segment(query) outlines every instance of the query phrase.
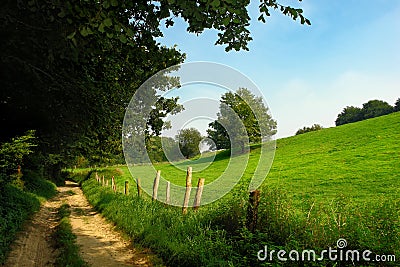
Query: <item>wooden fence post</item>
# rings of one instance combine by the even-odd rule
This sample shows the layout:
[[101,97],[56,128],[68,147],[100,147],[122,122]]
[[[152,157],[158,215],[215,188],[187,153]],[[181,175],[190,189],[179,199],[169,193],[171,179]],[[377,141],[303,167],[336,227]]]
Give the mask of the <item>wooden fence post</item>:
[[187,169],[186,184],[186,189],[185,193],[183,206],[182,213],[185,214],[187,213],[187,208],[189,203],[191,188],[192,171],[192,167],[188,167]]
[[109,183],[109,179],[106,179],[106,181],[105,186],[108,187]]
[[113,188],[112,188],[115,194],[117,190],[114,176],[112,176],[112,182]]
[[166,190],[166,204],[170,204],[170,181],[167,181]]
[[249,231],[254,232],[256,228],[257,224],[258,212],[258,207],[260,200],[260,191],[258,190],[254,190],[250,192],[249,197],[249,202],[247,212],[247,216],[246,225]]
[[127,181],[125,181],[124,194],[127,195],[129,194],[129,182]]
[[99,184],[99,177],[97,172],[96,170],[95,175],[96,180]]
[[102,177],[102,186],[104,186],[105,182],[104,178],[104,174]]
[[199,206],[200,206],[202,194],[205,181],[205,179],[204,178],[200,178],[198,181],[197,189],[194,201],[194,205],[193,206],[194,210],[198,210]]
[[156,176],[154,180],[153,187],[153,191],[152,200],[156,200],[157,198],[158,189],[159,185],[160,175],[161,171],[159,169],[156,174]]
[[136,182],[137,184],[137,189],[138,197],[142,196],[141,195],[141,183],[140,178],[137,178]]

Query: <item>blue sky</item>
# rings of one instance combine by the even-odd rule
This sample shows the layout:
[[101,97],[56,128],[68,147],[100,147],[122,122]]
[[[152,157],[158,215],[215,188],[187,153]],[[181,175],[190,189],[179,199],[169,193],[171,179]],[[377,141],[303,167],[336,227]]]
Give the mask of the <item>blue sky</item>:
[[187,54],[186,62],[201,61],[210,61],[228,65],[238,70],[250,78],[264,94],[272,114],[278,122],[278,137],[292,136],[300,128],[318,123],[325,127],[332,127],[337,116],[345,106],[360,106],[372,98],[387,101],[391,106],[400,95],[400,1],[386,0],[363,1],[343,0],[303,0],[302,2],[292,1],[280,1],[302,8],[305,16],[311,20],[312,26],[304,26],[274,11],[265,24],[257,21],[258,13],[257,8],[259,1],[252,1],[249,10],[252,19],[250,29],[253,39],[249,46],[250,51],[225,52],[224,47],[214,45],[217,38],[216,31],[208,30],[198,36],[186,32],[186,23],[179,19],[175,20],[175,27],[163,29],[164,37],[157,40],[162,44],[168,46],[178,45],[178,49]]

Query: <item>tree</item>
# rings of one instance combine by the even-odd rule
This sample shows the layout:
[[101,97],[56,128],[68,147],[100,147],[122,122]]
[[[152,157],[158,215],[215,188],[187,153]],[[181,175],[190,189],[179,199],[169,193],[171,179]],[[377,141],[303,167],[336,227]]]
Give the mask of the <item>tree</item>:
[[220,110],[217,116],[217,120],[209,124],[209,129],[207,130],[208,136],[214,142],[218,149],[234,147],[239,147],[243,151],[245,147],[246,143],[258,143],[266,140],[276,133],[276,121],[272,119],[268,112],[268,108],[264,104],[262,98],[254,96],[247,88],[240,88],[234,93],[230,92],[226,93],[221,97],[220,103]]
[[[164,48],[153,41],[152,29],[145,25],[134,28],[139,31],[146,31],[147,35],[137,38],[132,37],[125,43],[119,39],[104,37],[100,30],[89,35],[80,32],[80,25],[85,18],[76,10],[70,11],[81,18],[64,16],[62,9],[68,7],[69,2],[61,3],[40,0],[27,2],[6,1],[0,12],[2,23],[0,30],[2,38],[0,56],[0,88],[0,121],[5,129],[0,134],[0,143],[31,129],[36,129],[40,151],[45,155],[44,162],[39,163],[49,169],[61,170],[62,165],[68,164],[69,160],[81,155],[89,159],[92,164],[103,162],[113,155],[122,153],[120,135],[125,108],[136,88],[145,80],[159,70],[183,62],[184,56],[174,48]],[[160,111],[166,106],[170,109],[177,99],[173,99],[158,107],[158,114],[164,114]],[[89,3],[73,1],[76,9],[89,9]],[[129,14],[124,14],[126,19],[124,27],[130,26]],[[123,21],[123,17],[117,16],[118,12],[109,10],[110,14]],[[72,40],[68,32],[74,29],[78,31]],[[50,171],[47,175],[55,177],[54,172]]]
[[363,113],[362,109],[357,107],[352,106],[348,106],[343,109],[343,110],[338,116],[335,122],[336,126],[359,121],[363,119]]
[[303,134],[309,132],[313,131],[317,131],[322,129],[324,128],[320,125],[318,124],[314,124],[310,127],[303,127],[303,128],[298,130],[295,135]]
[[[186,56],[174,48],[166,48],[156,42],[156,38],[161,36],[160,24],[163,20],[168,27],[173,25],[174,18],[181,17],[189,23],[188,31],[198,34],[205,29],[215,29],[219,32],[217,44],[226,45],[226,50],[247,50],[247,44],[251,39],[249,30],[248,1],[213,1],[208,4],[201,0],[193,1],[180,0],[170,1],[121,1],[111,0],[89,1],[68,0],[64,1],[42,0],[22,1],[4,0],[0,12],[0,71],[0,121],[3,129],[0,134],[0,143],[34,128],[37,134],[38,152],[44,155],[42,164],[48,169],[56,169],[47,174],[54,177],[55,173],[78,156],[83,156],[93,163],[104,161],[113,154],[121,153],[121,128],[125,108],[136,89],[146,80],[158,71],[182,62]],[[265,16],[269,16],[269,10],[273,8],[294,19],[299,19],[302,24],[311,24],[302,14],[302,10],[282,5],[274,1],[261,1],[259,21],[265,21]],[[156,135],[160,120],[156,119],[157,126],[149,122],[152,133]],[[152,114],[161,117],[166,114],[162,111]],[[167,104],[169,111],[172,103],[170,100]]]
[[35,135],[34,131],[27,131],[23,136],[15,137],[9,142],[5,142],[0,145],[0,188],[6,183],[18,178],[15,174],[17,173],[18,166],[23,165],[23,161],[29,154],[33,153],[33,149],[36,145],[34,143],[35,139]]
[[386,102],[385,101],[377,100],[371,100],[366,103],[363,104],[363,108],[362,109],[364,117],[364,119],[372,118],[388,114],[393,112],[393,107]]
[[179,156],[181,155],[179,150],[179,146],[178,142],[174,139],[170,137],[152,136],[146,140],[147,153],[151,161],[152,162],[156,162],[175,161],[185,159]]
[[181,152],[186,158],[190,158],[200,154],[199,145],[203,138],[198,130],[194,128],[185,128],[187,129],[180,130],[176,136],[176,140],[178,141]]
[[398,98],[395,103],[394,110],[394,112],[396,112],[400,111],[400,98]]

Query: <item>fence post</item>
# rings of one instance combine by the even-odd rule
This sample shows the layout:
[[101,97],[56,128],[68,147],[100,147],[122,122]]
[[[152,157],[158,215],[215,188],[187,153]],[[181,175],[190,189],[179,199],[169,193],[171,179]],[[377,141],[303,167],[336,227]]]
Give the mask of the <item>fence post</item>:
[[112,188],[115,194],[116,192],[116,185],[114,176],[112,176],[112,183],[113,187]]
[[258,212],[258,207],[260,200],[260,191],[258,190],[252,190],[254,191],[250,191],[249,198],[249,202],[247,212],[247,216],[246,225],[249,231],[254,232],[256,228],[257,224]]
[[104,178],[104,174],[102,177],[102,186],[104,186],[105,182]]
[[159,184],[160,176],[161,171],[159,169],[156,174],[156,176],[154,180],[153,187],[153,191],[152,200],[156,200],[157,198],[158,188]]
[[192,171],[192,167],[188,167],[187,169],[186,184],[186,189],[185,193],[183,206],[182,213],[185,214],[187,213],[187,208],[189,203],[191,188]]
[[125,181],[124,194],[127,195],[129,194],[129,182],[127,181]]
[[200,178],[198,181],[197,189],[194,201],[194,205],[193,206],[194,210],[198,210],[199,206],[200,206],[202,194],[205,181],[205,179],[204,178]]
[[95,175],[96,180],[99,184],[99,177],[97,172],[96,170]]
[[109,179],[106,179],[105,186],[108,187],[109,183]]
[[170,181],[167,181],[166,190],[166,204],[170,204]]
[[138,197],[142,196],[141,195],[141,183],[140,178],[137,178],[136,182],[137,184],[137,189]]

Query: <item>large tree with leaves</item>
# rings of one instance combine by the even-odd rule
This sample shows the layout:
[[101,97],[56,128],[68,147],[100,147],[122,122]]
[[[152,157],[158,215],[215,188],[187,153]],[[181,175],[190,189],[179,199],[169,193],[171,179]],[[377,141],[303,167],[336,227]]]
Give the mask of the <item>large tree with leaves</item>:
[[[219,31],[216,44],[226,45],[226,50],[247,50],[247,45],[251,38],[248,28],[250,19],[247,10],[250,1],[197,1],[175,0],[147,1],[122,1],[112,0],[88,1],[68,0],[64,1],[36,0],[22,1],[4,0],[0,12],[0,34],[2,41],[0,45],[0,121],[2,128],[0,142],[4,142],[14,136],[19,135],[30,129],[35,129],[38,137],[39,149],[46,159],[45,165],[52,169],[58,170],[76,155],[90,156],[94,162],[106,159],[112,154],[121,152],[120,135],[123,115],[125,107],[138,86],[149,77],[160,70],[183,61],[185,57],[175,48],[161,47],[154,39],[161,36],[160,23],[165,22],[167,26],[172,26],[175,18],[180,17],[187,21],[189,32],[200,33],[205,29],[215,29]],[[266,0],[261,2],[259,20],[264,21],[270,9],[276,9],[304,24],[310,23],[302,14],[302,10]],[[155,115],[164,113],[155,111]]]
[[199,148],[201,140],[203,139],[200,132],[195,128],[186,128],[179,131],[175,138],[178,142],[181,153],[187,158],[190,158],[200,154],[200,148]]
[[268,107],[264,103],[261,97],[258,97],[253,94],[246,88],[240,88],[235,92],[228,92],[222,95],[220,102],[220,110],[215,121],[209,124],[210,128],[207,130],[208,136],[214,143],[217,149],[222,149],[220,148],[240,147],[243,152],[246,143],[258,143],[267,140],[275,134],[277,125],[275,119],[274,121],[269,113]]
[[363,104],[363,108],[362,109],[364,117],[364,119],[372,118],[392,113],[394,109],[391,105],[384,101],[380,100],[371,100],[366,103]]

